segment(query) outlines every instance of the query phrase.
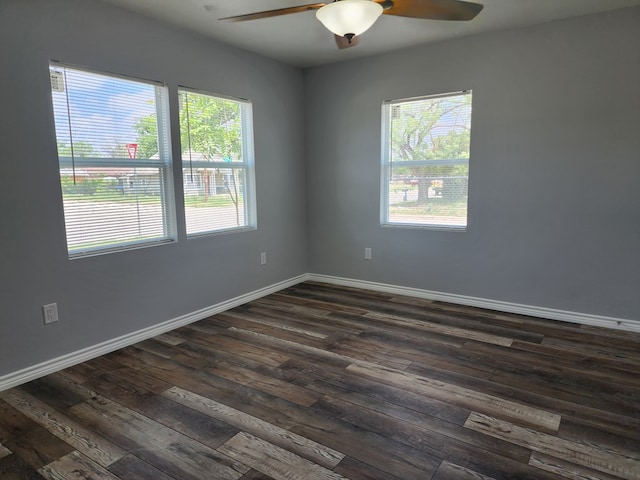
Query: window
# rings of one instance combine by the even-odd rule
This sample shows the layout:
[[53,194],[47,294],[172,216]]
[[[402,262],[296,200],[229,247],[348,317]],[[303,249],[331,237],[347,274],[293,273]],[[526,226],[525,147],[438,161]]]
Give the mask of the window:
[[427,226],[436,228],[465,229],[467,224],[467,201],[471,121],[471,91],[384,102],[383,107],[382,171],[381,220],[383,225]]
[[246,101],[220,97],[181,88],[179,92],[181,141],[186,229],[188,235],[195,235],[255,227],[255,207],[251,104]]
[[166,87],[159,84],[129,79],[75,68],[52,62],[50,66],[53,105],[68,250],[70,257],[74,257],[120,250],[170,241],[175,237],[171,196],[171,176]]

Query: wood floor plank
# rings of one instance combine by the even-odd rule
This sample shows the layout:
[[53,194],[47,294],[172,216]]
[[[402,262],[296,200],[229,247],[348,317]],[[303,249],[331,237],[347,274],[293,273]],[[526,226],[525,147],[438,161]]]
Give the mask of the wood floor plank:
[[593,354],[608,359],[626,363],[636,366],[640,366],[640,359],[635,355],[639,347],[635,346],[630,350],[619,350],[614,346],[605,346],[584,344],[577,339],[571,340],[548,337],[541,343],[547,346],[551,346],[580,353]]
[[152,353],[172,359],[191,367],[200,369],[235,383],[247,385],[253,388],[288,400],[303,406],[312,405],[316,400],[315,396],[299,386],[283,380],[269,374],[262,374],[258,369],[244,368],[254,366],[255,362],[249,360],[241,361],[231,358],[231,355],[210,350],[204,351],[196,346],[190,345],[181,346],[171,354],[164,355],[155,348],[149,349],[150,342],[146,342],[141,348]]
[[418,337],[422,341],[406,342],[401,343],[367,332],[358,335],[354,340],[348,340],[350,345],[358,345],[362,342],[365,342],[374,348],[379,348],[391,351],[399,358],[411,361],[410,369],[420,366],[426,366],[443,371],[463,374],[488,379],[495,371],[495,367],[484,361],[481,356],[458,346],[450,346],[431,342],[423,337]]
[[[328,316],[336,311],[340,311],[339,308],[332,310],[320,310],[311,306],[305,306],[298,303],[291,303],[286,295],[281,295],[275,294],[244,305],[249,311],[257,313],[266,309],[281,315],[286,315],[286,317],[297,324],[302,325],[308,328],[316,328],[329,335],[337,333],[348,334],[356,334],[363,331],[363,327],[354,325],[347,323],[338,323],[330,320]],[[359,312],[346,312],[358,315],[362,315],[363,311]]]
[[255,309],[247,310],[243,312],[242,309],[237,309],[230,313],[234,316],[267,326],[288,331],[313,338],[320,339],[325,339],[329,335],[320,331],[316,328],[306,328],[292,325],[291,323],[282,320],[282,316],[269,312],[265,313],[264,309]]
[[515,341],[512,345],[512,349],[534,353],[539,356],[546,356],[550,362],[558,360],[586,369],[597,367],[597,371],[604,371],[612,373],[616,377],[623,375],[627,381],[635,381],[634,384],[640,382],[637,377],[638,366],[627,362],[623,359],[611,358],[607,356],[601,356],[594,352],[580,352],[566,349],[557,346],[540,344],[533,344],[519,341]]
[[322,444],[332,445],[335,449],[349,456],[390,474],[407,479],[424,477],[429,478],[435,471],[439,463],[438,459],[426,452],[396,441],[388,437],[354,425],[316,411],[304,411],[288,412],[288,429]]
[[108,470],[121,480],[179,480],[171,477],[148,463],[131,454],[129,454],[108,467]]
[[118,403],[142,415],[152,419],[156,422],[181,433],[211,448],[216,448],[237,433],[236,429],[225,423],[191,409],[118,378],[105,373],[88,383],[104,397],[113,397],[118,398]]
[[76,451],[75,451],[49,464],[44,466],[38,470],[41,475],[48,480],[119,480],[117,477],[104,468],[87,457]]
[[153,420],[104,397],[98,396],[68,410],[76,419],[80,420],[124,448],[133,452],[141,459],[155,466],[166,473],[182,480],[200,480],[204,471],[221,480],[236,480],[248,471],[248,467],[227,457],[179,432],[158,423]]
[[[176,383],[186,389],[223,403],[241,405],[242,410],[266,421],[323,445],[330,445],[336,450],[401,478],[417,478],[434,472],[438,464],[431,456],[417,450],[398,443],[379,435],[314,412],[274,397],[270,399],[262,398],[259,393],[241,389],[212,378],[201,372],[192,372],[195,381],[176,376]],[[158,370],[159,374],[163,374],[164,370]]]
[[[181,352],[187,352],[191,355],[203,357],[209,360],[207,366],[202,369],[207,369],[211,367],[224,367],[229,364],[280,380],[302,387],[310,382],[306,378],[292,376],[287,372],[280,368],[283,360],[288,360],[288,357],[280,356],[280,361],[274,366],[270,359],[263,358],[262,361],[258,354],[249,356],[240,351],[233,351],[233,349],[219,348],[217,344],[207,343],[207,344],[188,342],[179,346]],[[223,338],[219,334],[218,338]],[[187,363],[181,360],[183,364]]]
[[55,479],[182,480],[224,479],[257,480],[295,480],[339,478],[361,480],[640,480],[640,335],[381,292],[306,281],[169,332],[0,393],[0,479],[5,480],[43,480],[38,470]]
[[[472,455],[479,457],[483,456],[490,457],[490,451],[502,457],[526,463],[530,454],[529,450],[504,441],[500,441],[478,434],[460,426],[428,415],[420,414],[405,408],[355,393],[344,392],[319,382],[313,385],[326,395],[312,408],[326,414],[409,445],[427,452],[437,457],[445,456],[454,460],[462,459]],[[498,461],[497,457],[491,461]]]
[[227,365],[224,367],[214,367],[207,369],[213,374],[236,383],[247,385],[258,390],[274,395],[302,406],[311,406],[317,399],[316,395],[303,388],[297,386],[266,375],[261,374],[244,368]]
[[254,469],[264,473],[272,477],[276,480],[293,480],[299,478],[300,472],[304,472],[305,480],[349,480],[344,477],[330,470],[309,461],[290,452],[244,432],[241,432],[223,445],[217,449],[227,455],[249,465]]
[[244,431],[280,447],[285,448],[326,468],[333,468],[344,458],[344,454],[295,434],[251,415],[189,391],[176,387],[174,387],[164,392],[164,396],[200,412],[211,416],[232,425],[240,430]]
[[237,312],[233,310],[218,315],[223,317],[233,319],[234,325],[235,326],[281,339],[304,345],[321,348],[323,345],[322,339],[302,333],[294,332],[290,330],[276,327],[262,323],[260,318],[255,316],[258,322],[252,320],[253,316],[242,312]]
[[5,446],[0,443],[0,459],[1,459],[11,454],[12,452]]
[[539,453],[547,455],[627,480],[640,480],[640,454],[632,456],[607,451],[593,446],[580,444],[527,428],[518,426],[502,420],[478,413],[472,412],[464,426],[487,435],[502,439],[531,449]]
[[270,476],[256,470],[252,469],[251,470],[242,476],[240,480],[275,480]]
[[85,362],[67,368],[58,372],[64,376],[74,381],[79,384],[81,384],[88,379],[92,378],[95,368]]
[[398,388],[332,368],[300,360],[291,360],[282,367],[288,369],[294,369],[301,374],[313,378],[314,382],[310,383],[308,388],[315,390],[319,382],[350,393],[346,396],[361,395],[385,402],[450,422],[461,426],[468,417],[470,410]]
[[139,351],[135,346],[129,346],[99,358],[121,365],[119,366],[125,366],[133,370],[140,370],[146,368],[147,364],[140,358]]
[[331,445],[336,450],[392,474],[407,478],[417,478],[426,473],[435,471],[437,464],[432,457],[414,449],[401,445],[375,433],[355,428],[351,425],[275,398],[271,399],[267,405],[254,393],[243,393],[235,389],[226,393],[224,385],[216,384],[209,387],[200,382],[185,386],[186,382],[182,382],[184,388],[197,391],[208,398],[217,400],[222,403],[233,402],[241,405],[243,410],[261,419],[323,445]]
[[186,345],[181,345],[171,353],[158,352],[156,348],[148,348],[152,343],[148,341],[138,346],[144,350],[168,359],[176,360],[183,364],[206,371],[212,374],[238,384],[243,384],[303,406],[309,406],[317,400],[316,396],[293,382],[281,379],[268,366],[260,365],[257,369],[255,361],[238,359],[229,354],[215,352],[202,346]]
[[316,347],[297,343],[293,341],[265,334],[260,332],[231,327],[226,334],[237,334],[240,338],[258,340],[262,340],[266,344],[279,345],[285,349],[294,352],[298,352],[303,355],[314,355],[326,361],[333,360],[340,362],[350,363],[354,361],[354,358],[332,352]]
[[443,325],[422,320],[410,319],[395,315],[372,313],[367,313],[364,317],[382,320],[388,324],[407,326],[419,333],[427,333],[434,332],[455,337],[473,340],[486,343],[509,347],[513,343],[514,339],[506,337],[473,330],[466,328],[461,328],[453,326]]
[[367,408],[359,405],[355,408],[347,406],[347,403],[332,397],[322,401],[313,406],[314,410],[322,411],[326,414],[387,437],[393,440],[424,452],[435,457],[445,458],[466,469],[489,477],[496,476],[501,477],[500,469],[507,469],[514,478],[528,478],[535,474],[537,480],[547,480],[556,477],[540,473],[526,464],[530,455],[530,450],[503,441],[495,443],[485,435],[468,436],[461,432],[462,428],[446,426],[441,422],[435,422],[416,416],[408,416],[400,421],[393,419],[390,410],[385,414],[367,412]]
[[167,333],[154,337],[155,340],[164,343],[168,345],[175,346],[180,344],[184,342],[184,339],[175,336]]
[[334,470],[335,472],[344,476],[351,480],[400,480],[399,477],[395,476],[350,457],[345,457]]
[[86,400],[91,397],[91,392],[84,389],[75,382],[59,374],[53,374],[43,378],[37,379],[22,386],[22,389],[36,398],[47,401],[48,405],[59,410],[63,410],[69,407]]
[[447,461],[443,461],[438,470],[432,479],[433,480],[496,480],[492,477],[489,477],[473,471],[464,467],[451,463]]
[[479,352],[483,361],[492,364],[496,369],[491,379],[495,382],[513,386],[521,385],[533,391],[542,392],[548,391],[547,396],[573,401],[578,397],[578,403],[582,402],[631,417],[640,415],[636,399],[640,393],[640,388],[627,380],[628,375],[620,374],[619,381],[612,383],[612,378],[618,374],[599,368],[576,368],[575,364],[560,360],[550,361],[535,354],[502,348],[490,347],[476,342],[465,344],[465,349]]
[[[527,404],[534,405],[545,410],[554,412],[569,420],[626,438],[637,439],[638,435],[634,432],[640,431],[640,418],[632,418],[582,404],[579,396],[574,397],[575,403],[560,398],[554,397],[552,393],[548,396],[536,391],[531,391],[524,382],[519,385],[520,388],[488,381],[483,378],[473,378],[469,376],[462,377],[456,376],[454,382],[471,389],[481,391],[490,395],[509,399]],[[430,373],[422,376],[441,378],[441,376]],[[406,370],[413,371],[413,365]]]
[[[613,391],[606,386],[606,382],[589,381],[583,377],[571,377],[569,372],[564,373],[559,369],[557,373],[527,372],[525,367],[525,372],[495,372],[491,377],[492,382],[506,385],[528,391],[535,392],[553,398],[590,407],[630,418],[640,418],[640,409],[637,400],[640,392],[626,392],[624,385],[617,391]],[[602,387],[598,388],[599,383]]]
[[347,342],[337,341],[332,344],[327,350],[350,358],[400,370],[404,370],[412,364],[412,361],[395,356],[391,353],[363,343],[356,345]]
[[590,469],[546,455],[536,452],[532,452],[529,464],[541,470],[554,473],[564,478],[572,480],[616,480],[621,477],[615,477],[602,472]]
[[412,362],[404,371],[408,373],[441,381],[454,384],[474,390],[474,382],[480,379],[490,380],[495,372],[488,372],[481,368],[476,369],[462,365],[454,361],[448,364],[441,361],[438,356],[431,362],[423,358],[421,362]]
[[145,363],[146,367],[144,371],[148,374],[159,378],[163,378],[177,386],[229,405],[238,405],[244,411],[255,414],[245,409],[249,406],[262,411],[263,409],[268,411],[288,409],[292,407],[291,403],[268,394],[263,393],[246,386],[240,385],[208,373],[208,372],[186,366],[174,361],[156,357],[140,350],[138,354],[139,360]]
[[271,301],[268,297],[264,297],[258,301],[243,305],[239,309],[259,318],[265,318],[284,323],[289,326],[298,329],[311,332],[324,338],[341,332],[326,323],[326,315],[305,307],[286,305],[281,302],[277,302]]
[[558,436],[565,439],[580,443],[590,444],[608,450],[615,452],[640,452],[640,431],[632,427],[630,433],[633,435],[622,435],[608,431],[604,429],[585,424],[582,418],[571,417],[564,414],[560,428],[558,432]]
[[[376,332],[378,336],[387,339],[395,339],[397,343],[402,343],[406,342],[410,344],[417,339],[423,339],[410,329],[397,328],[392,328],[388,327],[385,321],[359,315],[354,315],[342,313],[333,313],[329,315],[331,321],[339,321],[361,326],[363,332],[371,333]],[[457,347],[464,345],[465,339],[433,331],[426,336],[430,342]]]
[[302,298],[290,295],[290,289],[286,289],[284,292],[273,294],[272,298],[280,300],[284,302],[305,307],[313,308],[316,311],[331,313],[336,311],[354,314],[357,315],[363,315],[367,313],[367,309],[353,307],[348,305],[331,303],[320,300],[316,300],[311,298]]
[[0,443],[0,459],[12,454],[35,470],[48,463],[74,450],[70,445],[54,435],[45,428],[0,399]]
[[121,382],[126,382],[129,384],[134,385],[149,392],[159,393],[171,387],[172,385],[160,379],[150,376],[139,370],[134,370],[126,367],[113,370],[109,370],[105,372],[97,372],[92,379],[85,382],[85,385],[92,386],[96,379],[102,376],[106,373],[113,379],[117,379]]
[[385,368],[359,363],[354,363],[346,367],[348,371],[370,378],[401,387],[418,394],[423,394],[450,403],[460,405],[464,407],[498,415],[499,417],[512,419],[526,424],[538,426],[550,431],[557,431],[560,423],[560,416],[551,412],[490,395],[481,392],[416,375]]
[[44,478],[33,468],[20,459],[18,456],[12,454],[0,459],[0,478],[3,480],[43,480]]
[[17,388],[0,393],[0,398],[31,419],[40,424],[57,437],[61,439],[102,466],[108,466],[126,454],[126,452],[104,438],[77,422],[59,412],[22,390]]
[[202,339],[205,344],[211,346],[220,351],[231,353],[236,356],[239,356],[251,360],[258,361],[265,365],[277,367],[289,360],[288,356],[238,340],[222,335],[218,335],[211,337]]
[[371,309],[381,314],[394,314],[401,310],[403,317],[411,318],[417,320],[433,321],[455,327],[467,328],[501,336],[508,338],[520,339],[539,343],[543,337],[539,334],[505,328],[501,326],[497,326],[485,321],[481,322],[475,321],[472,315],[459,314],[451,315],[433,308],[420,310],[404,309],[400,307],[389,305],[385,296],[376,298],[369,292],[359,298],[355,293],[344,294],[338,289],[324,291],[296,285],[287,290],[293,296],[322,300],[336,304],[345,304],[367,310],[366,315]]
[[230,328],[223,335],[234,339],[251,342],[263,348],[268,348],[276,352],[285,354],[292,359],[302,359],[322,365],[326,365],[330,367],[343,368],[353,362],[352,358],[330,352],[326,350],[291,343],[272,337],[254,332],[247,331],[242,329]]
[[173,336],[188,341],[196,341],[204,336],[211,337],[227,329],[230,325],[220,319],[216,318],[215,323],[207,322],[207,319],[181,327],[171,332]]
[[[612,383],[606,383],[607,380],[615,379],[617,385],[636,389],[640,388],[639,367],[632,367],[623,362],[587,354],[574,352],[551,346],[515,342],[508,351],[487,350],[487,354],[492,356],[496,354],[517,364],[523,362],[534,365],[538,364],[544,367],[555,367],[573,375],[582,375],[603,381],[609,387]],[[482,348],[475,342],[464,347],[478,351]]]
[[616,354],[618,357],[622,353],[626,353],[633,357],[640,347],[640,340],[636,335],[616,336],[614,331],[611,335],[607,334],[603,335],[598,332],[590,331],[579,326],[577,332],[573,332],[568,335],[564,335],[557,332],[555,324],[551,322],[547,322],[550,333],[545,332],[545,338],[561,343],[573,343],[583,350],[601,350]]
[[7,446],[11,451],[14,454],[27,464],[34,469],[38,469],[44,465],[74,451],[73,447],[54,435],[42,426],[36,425],[36,426],[9,438],[7,441]]

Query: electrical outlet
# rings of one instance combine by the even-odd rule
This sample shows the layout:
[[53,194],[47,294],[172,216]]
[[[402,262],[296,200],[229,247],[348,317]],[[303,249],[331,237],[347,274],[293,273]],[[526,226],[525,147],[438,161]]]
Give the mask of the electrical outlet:
[[372,258],[372,248],[368,247],[365,247],[364,258],[368,260],[371,260]]
[[57,304],[52,302],[52,304],[42,305],[44,323],[47,324],[53,323],[59,321],[58,317]]
[[260,255],[260,265],[266,265],[267,263],[267,256],[266,252],[261,252]]

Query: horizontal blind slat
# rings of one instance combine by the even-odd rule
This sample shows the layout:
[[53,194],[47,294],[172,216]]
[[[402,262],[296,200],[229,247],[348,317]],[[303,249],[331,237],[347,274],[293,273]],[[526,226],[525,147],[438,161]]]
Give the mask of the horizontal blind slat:
[[166,89],[157,84],[81,70],[52,63],[50,71],[64,74],[62,88],[59,81],[52,92],[68,251],[73,258],[85,252],[110,251],[169,240],[173,237],[168,227],[167,198],[170,170],[166,110]]

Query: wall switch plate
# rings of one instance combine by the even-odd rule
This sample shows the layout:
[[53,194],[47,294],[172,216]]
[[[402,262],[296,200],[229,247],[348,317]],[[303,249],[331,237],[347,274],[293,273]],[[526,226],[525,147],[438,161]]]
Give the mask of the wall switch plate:
[[52,304],[42,305],[44,323],[47,324],[53,323],[59,321],[58,317],[57,304],[52,302]]
[[371,260],[372,258],[372,248],[368,247],[365,247],[364,258],[368,260]]
[[267,256],[266,252],[261,252],[260,255],[260,265],[266,265],[267,263]]

